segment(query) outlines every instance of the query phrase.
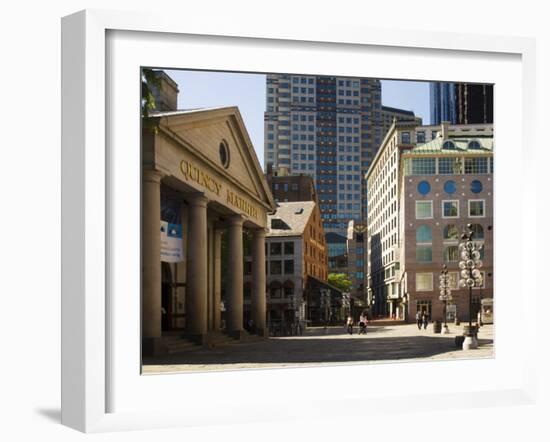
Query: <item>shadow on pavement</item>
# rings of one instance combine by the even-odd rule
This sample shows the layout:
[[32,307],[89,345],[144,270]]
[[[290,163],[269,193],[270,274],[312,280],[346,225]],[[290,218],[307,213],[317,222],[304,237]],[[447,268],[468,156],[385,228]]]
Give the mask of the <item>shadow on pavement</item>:
[[[245,343],[210,349],[202,349],[191,352],[163,357],[143,359],[144,365],[176,365],[181,364],[192,365],[256,363],[263,364],[349,362],[394,360],[405,359],[426,358],[458,350],[455,344],[454,335],[449,337],[433,336],[379,337],[368,340],[368,335],[349,339],[324,337],[272,338],[264,341]],[[480,346],[491,344],[492,339],[479,339]]]

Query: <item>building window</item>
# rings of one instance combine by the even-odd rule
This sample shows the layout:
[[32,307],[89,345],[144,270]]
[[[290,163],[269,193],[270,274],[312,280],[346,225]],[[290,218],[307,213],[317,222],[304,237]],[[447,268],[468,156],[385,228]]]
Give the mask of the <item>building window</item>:
[[276,281],[275,281],[270,284],[269,289],[270,298],[281,298],[281,294],[282,288],[280,283]]
[[284,245],[284,254],[287,255],[293,255],[294,253],[294,242],[285,242]]
[[471,228],[473,232],[472,239],[475,240],[483,240],[484,238],[484,231],[483,227],[479,224],[472,224]]
[[425,133],[424,131],[421,131],[417,132],[417,143],[425,143],[426,139],[425,138]]
[[244,275],[250,275],[252,272],[252,265],[251,261],[245,261],[244,264]]
[[444,262],[456,262],[459,260],[459,256],[458,245],[453,245],[449,246],[445,246],[443,253],[443,258]]
[[436,158],[412,158],[412,175],[434,175],[436,172]]
[[281,255],[282,251],[282,244],[279,242],[271,242],[270,245],[270,255]]
[[416,248],[416,261],[419,262],[432,262],[432,246],[430,245],[417,245]]
[[485,217],[485,200],[470,200],[468,201],[469,209],[469,216],[472,217]]
[[467,174],[488,174],[488,164],[487,157],[475,157],[473,158],[464,158],[465,167],[464,165],[466,175]]
[[451,158],[438,158],[438,170],[439,174],[453,175],[454,174],[462,174],[462,163],[461,158],[455,157]]
[[445,141],[442,146],[442,149],[448,150],[452,150],[456,149],[455,143],[449,140],[447,141]]
[[433,212],[432,201],[416,201],[416,219],[429,219],[433,218]]
[[459,273],[457,272],[448,272],[449,282],[449,286],[451,290],[457,290],[459,287]]
[[426,195],[430,192],[431,188],[429,182],[425,181],[420,181],[417,187],[417,191],[422,195]]
[[478,140],[473,140],[468,143],[468,149],[481,149],[481,145]]
[[401,139],[402,143],[406,144],[410,144],[411,139],[410,138],[410,132],[402,132],[401,137]]
[[285,260],[284,263],[284,273],[288,275],[289,274],[294,274],[294,260]]
[[444,185],[444,190],[447,194],[451,195],[455,193],[456,191],[456,183],[452,180],[448,180],[450,181],[446,181]]
[[458,228],[454,225],[450,224],[452,225],[446,225],[443,230],[443,239],[444,241],[457,240],[459,239],[460,235]]
[[425,225],[422,225],[417,228],[416,233],[416,242],[419,243],[431,243],[432,241],[432,230],[429,226]]
[[432,273],[417,273],[416,276],[416,290],[419,291],[432,291],[433,289],[433,277]]
[[442,201],[442,216],[445,218],[457,218],[459,215],[459,201],[457,200],[446,200]]
[[470,186],[471,192],[476,194],[481,193],[481,192],[483,188],[481,181],[477,180],[472,180],[471,187]]
[[281,275],[282,273],[282,266],[281,261],[276,260],[274,261],[270,261],[270,274],[273,275]]

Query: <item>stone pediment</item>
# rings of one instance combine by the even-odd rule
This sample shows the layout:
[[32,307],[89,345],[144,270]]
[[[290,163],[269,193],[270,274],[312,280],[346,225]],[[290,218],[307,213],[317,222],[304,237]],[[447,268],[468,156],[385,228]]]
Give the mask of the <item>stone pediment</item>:
[[[164,112],[153,116],[159,119],[158,141],[166,148],[158,150],[156,161],[158,166],[177,177],[182,174],[202,173],[201,179],[212,183],[211,190],[216,191],[215,182],[228,181],[246,196],[255,200],[270,211],[275,209],[275,204],[251,141],[237,106],[221,108],[184,111]],[[225,149],[226,153],[220,152]],[[202,184],[208,185],[206,181]]]

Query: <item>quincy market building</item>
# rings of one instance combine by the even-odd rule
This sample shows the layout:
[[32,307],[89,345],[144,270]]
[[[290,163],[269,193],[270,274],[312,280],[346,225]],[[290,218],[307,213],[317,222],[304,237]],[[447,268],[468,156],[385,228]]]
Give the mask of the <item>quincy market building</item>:
[[[275,212],[275,204],[240,114],[236,106],[188,111],[167,111],[151,114],[156,130],[143,129],[142,163],[142,333],[144,354],[161,354],[167,351],[168,336],[178,335],[202,344],[207,344],[211,338],[222,330],[235,339],[243,335],[243,230],[248,230],[252,238],[252,275],[251,312],[259,334],[265,333],[266,304],[265,235],[267,224],[267,214]],[[227,268],[228,280],[224,290],[225,298],[222,303],[221,269],[222,265],[222,234],[227,235]]]

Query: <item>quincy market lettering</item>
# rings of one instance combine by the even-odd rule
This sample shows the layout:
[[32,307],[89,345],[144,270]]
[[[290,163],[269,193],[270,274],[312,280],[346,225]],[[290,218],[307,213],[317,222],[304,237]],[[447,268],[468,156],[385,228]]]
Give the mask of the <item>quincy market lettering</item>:
[[[222,184],[206,172],[186,160],[182,160],[180,166],[183,176],[188,181],[194,181],[203,187],[214,193],[218,196],[220,196]],[[246,199],[241,197],[234,192],[226,188],[226,202],[242,211],[249,216],[258,219],[258,208]]]

